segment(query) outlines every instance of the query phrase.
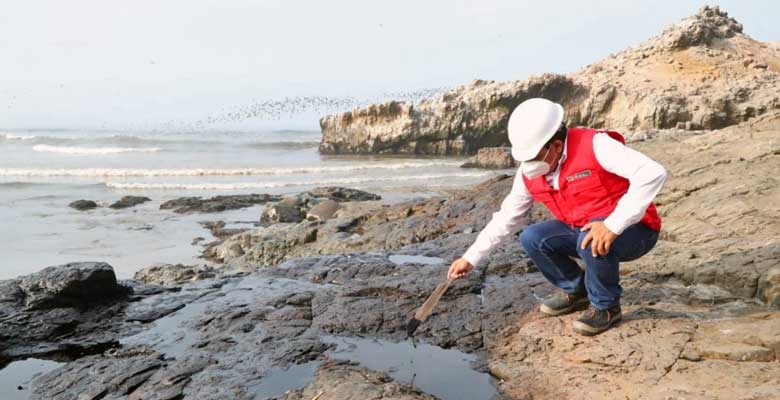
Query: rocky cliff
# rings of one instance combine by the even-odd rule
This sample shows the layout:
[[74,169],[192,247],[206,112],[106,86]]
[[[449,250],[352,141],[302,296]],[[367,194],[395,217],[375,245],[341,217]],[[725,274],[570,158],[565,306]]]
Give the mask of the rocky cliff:
[[669,27],[656,37],[590,65],[571,75],[544,74],[523,81],[501,82],[477,80],[416,104],[392,101],[323,117],[320,121],[322,132],[320,153],[386,153],[451,155],[474,154],[479,148],[507,145],[506,124],[510,112],[520,102],[533,97],[545,97],[564,104],[569,124],[618,129],[628,133],[639,130],[674,128],[690,130],[717,129],[736,124],[776,108],[780,108],[780,48],[777,44],[757,41],[744,34],[742,25],[716,7],[703,7],[697,14]]

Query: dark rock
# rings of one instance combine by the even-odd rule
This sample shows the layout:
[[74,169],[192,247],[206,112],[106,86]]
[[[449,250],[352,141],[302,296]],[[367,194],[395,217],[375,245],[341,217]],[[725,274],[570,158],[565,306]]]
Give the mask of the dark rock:
[[380,200],[381,196],[360,190],[342,187],[319,187],[306,192],[310,196],[321,198],[321,197],[328,198],[332,200],[340,202],[355,201],[367,201]]
[[178,288],[169,289],[140,283],[136,281],[125,281],[123,286],[117,283],[112,268],[105,263],[74,263],[65,265],[47,268],[34,274],[0,282],[0,360],[13,360],[34,357],[69,361],[86,355],[99,353],[119,345],[118,340],[121,336],[138,329],[138,324],[132,321],[151,322],[178,308],[203,294],[193,290],[180,294]]
[[172,209],[178,213],[191,213],[195,212],[204,213],[211,213],[250,207],[259,204],[263,204],[280,200],[282,196],[265,194],[250,194],[248,195],[235,195],[217,196],[206,199],[199,197],[184,197],[168,201],[161,204],[160,209]]
[[80,211],[83,211],[96,208],[98,207],[97,203],[91,200],[78,200],[70,203],[69,206],[70,207]]
[[[289,260],[275,269],[264,270],[263,274],[333,286],[315,292],[311,304],[313,317],[312,328],[337,335],[363,335],[367,333],[397,340],[405,338],[405,326],[409,317],[446,275],[446,269],[441,266],[405,264],[397,265],[389,260],[386,254],[348,254]],[[469,278],[456,282],[445,294],[433,315],[418,330],[418,336],[429,338],[432,343],[446,347],[454,346],[470,351],[482,348],[480,300],[478,296],[481,287],[479,274],[472,274]]]
[[151,201],[151,199],[147,197],[141,196],[124,196],[119,200],[111,204],[109,207],[113,209],[120,209],[132,207],[145,202]]
[[48,267],[38,272],[21,278],[19,282],[19,287],[24,294],[25,306],[29,309],[40,309],[64,307],[84,307],[93,302],[105,302],[106,300],[119,298],[128,295],[129,289],[118,284],[112,267],[106,263],[92,262],[89,263],[73,263],[57,266]]
[[[134,303],[126,318],[132,321],[148,322],[161,316],[147,313],[165,312],[167,316],[158,326],[148,325],[135,336],[123,339],[123,348],[103,355],[80,358],[33,381],[32,386],[33,399],[73,399],[85,394],[107,398],[126,397],[132,399],[193,397],[252,399],[254,386],[268,378],[273,370],[324,358],[329,346],[318,338],[326,332],[350,335],[364,333],[397,340],[404,336],[403,327],[409,316],[447,272],[444,266],[408,264],[397,265],[389,261],[387,253],[354,253],[292,260],[279,267],[243,277],[218,277],[185,285],[180,292],[147,297]],[[490,307],[484,311],[480,297],[482,274],[475,273],[453,285],[434,313],[418,330],[418,336],[432,343],[474,351],[484,348],[482,325],[494,326],[510,318],[512,310],[525,308],[522,291],[511,293],[510,286],[498,293],[500,310]],[[382,380],[378,385],[393,393],[405,393],[416,398],[430,398],[387,379],[383,374],[348,365],[330,370],[326,361],[322,370],[361,399],[371,390],[355,383],[360,376]],[[312,388],[327,381],[315,379]],[[128,351],[146,347],[147,351]]]
[[[47,373],[36,379],[31,388],[30,399],[35,400],[58,400],[101,399],[110,393],[110,398],[129,395],[134,392],[167,364],[158,353],[124,356],[90,356],[68,364],[53,371]],[[143,397],[149,399],[174,399],[159,392],[157,396]]]

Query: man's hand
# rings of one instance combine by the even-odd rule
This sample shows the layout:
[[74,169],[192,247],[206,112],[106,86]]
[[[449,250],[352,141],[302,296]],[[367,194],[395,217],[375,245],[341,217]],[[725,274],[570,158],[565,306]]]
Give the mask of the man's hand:
[[593,256],[606,255],[609,253],[611,245],[618,236],[607,228],[603,222],[599,221],[595,221],[587,224],[580,231],[585,231],[590,230],[582,241],[581,249],[586,249],[589,243],[592,241],[591,248]]
[[463,258],[459,258],[451,264],[448,273],[448,279],[457,279],[466,276],[473,269],[473,265]]

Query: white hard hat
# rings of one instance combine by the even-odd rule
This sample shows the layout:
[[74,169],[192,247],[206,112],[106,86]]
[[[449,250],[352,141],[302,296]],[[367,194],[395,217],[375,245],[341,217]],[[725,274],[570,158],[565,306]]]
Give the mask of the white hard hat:
[[516,107],[510,116],[508,123],[508,136],[512,146],[511,151],[512,157],[518,161],[526,161],[535,157],[544,145],[555,133],[559,128],[564,118],[564,111],[562,106],[549,100],[541,98],[533,98],[525,101]]

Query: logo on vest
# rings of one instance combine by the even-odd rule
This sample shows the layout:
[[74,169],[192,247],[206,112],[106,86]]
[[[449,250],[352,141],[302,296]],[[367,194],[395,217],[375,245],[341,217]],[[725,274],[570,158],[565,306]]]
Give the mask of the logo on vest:
[[585,170],[572,175],[565,178],[567,182],[572,182],[576,180],[591,176],[591,171],[589,170]]

